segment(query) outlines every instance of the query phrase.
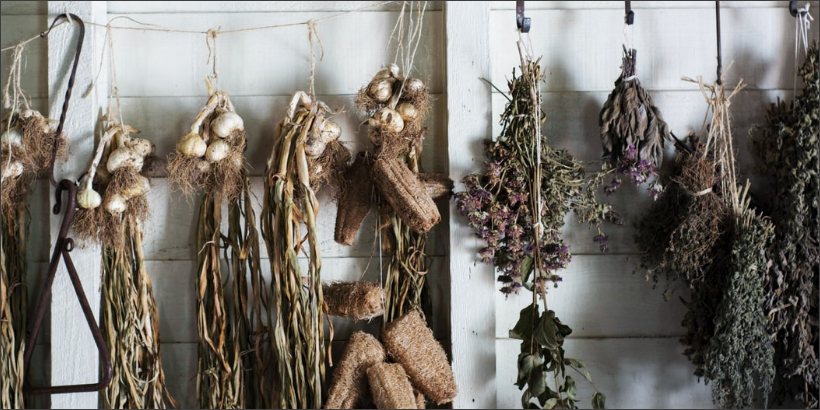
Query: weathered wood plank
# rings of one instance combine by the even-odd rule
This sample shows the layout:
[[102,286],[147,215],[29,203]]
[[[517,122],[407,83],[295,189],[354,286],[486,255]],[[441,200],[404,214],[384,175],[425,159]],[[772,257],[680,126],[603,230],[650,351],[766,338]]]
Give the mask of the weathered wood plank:
[[[616,10],[624,11],[624,2],[616,1],[530,1],[526,3],[526,10],[555,10],[576,9],[587,10],[591,9]],[[676,9],[705,8],[714,9],[714,3],[709,1],[643,1],[632,3],[633,10],[648,9]],[[787,9],[788,3],[780,1],[728,1],[721,4],[722,8],[746,9],[751,8],[774,8]],[[515,4],[509,1],[492,1],[492,10],[515,10]],[[812,7],[816,7],[817,2],[813,1]]]
[[[675,338],[654,339],[650,338],[632,339],[586,339],[565,341],[566,356],[582,360],[586,364],[597,387],[607,395],[607,408],[714,408],[711,399],[711,388],[698,381],[693,374],[694,369],[683,354],[683,348]],[[514,384],[517,377],[517,357],[520,350],[520,340],[505,339],[497,341],[497,372],[498,408],[521,408],[521,393]],[[590,408],[589,401],[593,391],[580,375],[575,373],[571,376],[577,380],[579,408]]]
[[[28,98],[48,98],[48,66],[47,62],[48,54],[47,48],[48,44],[46,40],[38,39],[27,44],[24,54],[23,69],[21,73],[21,85]],[[16,46],[20,42],[35,36],[47,28],[45,13],[39,14],[12,15],[8,14],[4,10],[0,16],[0,44],[3,48]],[[13,50],[0,52],[0,85],[3,89],[6,85],[12,60]],[[10,2],[14,3],[30,3],[28,2]],[[45,3],[43,2],[30,2],[34,3]]]
[[[670,301],[665,301],[662,295],[666,285],[665,279],[656,284],[645,279],[645,274],[638,270],[638,256],[617,255],[597,256],[575,255],[568,268],[557,273],[564,278],[556,289],[549,288],[547,298],[548,307],[565,323],[574,330],[570,338],[669,337],[682,335],[684,331],[680,324],[686,309],[677,297],[688,298],[688,289],[675,287],[676,292]],[[507,298],[499,292],[495,292],[497,316],[496,325],[496,338],[507,338],[519,317],[519,312],[531,303],[531,293],[522,291],[519,295],[512,295]]]
[[47,12],[47,2],[41,1],[4,1],[0,3],[0,14],[4,15],[45,15]]
[[[300,25],[280,29],[219,35],[217,42],[220,82],[220,88],[234,95],[289,95],[295,91],[308,89],[309,49],[307,26]],[[115,30],[114,43],[123,50],[116,54],[119,89],[122,96],[199,96],[205,94],[204,77],[211,72],[204,34],[170,35],[163,32],[146,32],[135,30]],[[318,32],[325,50],[324,59],[316,64],[316,93],[323,95],[354,94],[369,82],[373,75],[384,65],[394,61],[394,48],[389,40],[398,12],[369,12],[318,22]],[[154,14],[137,16],[138,21],[176,29],[204,31],[219,28],[227,30],[318,20],[332,13],[277,13],[191,14],[182,19],[176,14]],[[436,57],[442,54],[442,12],[433,11],[426,14],[422,41],[415,61],[416,75],[427,82],[433,93],[441,93],[443,89],[443,60]],[[126,20],[116,25],[129,25]]]
[[[620,72],[624,35],[623,12],[583,8],[575,10],[533,10],[527,14],[533,21],[531,34],[535,56],[543,56],[541,63],[548,78],[544,91],[609,91]],[[681,76],[696,77],[701,74],[706,82],[715,81],[716,59],[716,44],[714,26],[715,14],[713,4],[708,8],[671,10],[657,9],[643,11],[634,27],[634,46],[637,50],[637,73],[645,87],[652,89],[673,90],[694,89],[693,85],[679,81]],[[751,89],[768,89],[791,88],[794,74],[794,19],[785,9],[725,9],[721,18],[724,68],[730,68],[724,77],[727,84],[735,84],[741,76]],[[514,45],[518,35],[514,23],[514,9],[492,12],[490,28],[494,36],[491,52],[494,57],[492,81],[503,89],[506,85],[505,79],[519,62],[518,52]],[[809,38],[818,38],[818,26],[814,25]]]

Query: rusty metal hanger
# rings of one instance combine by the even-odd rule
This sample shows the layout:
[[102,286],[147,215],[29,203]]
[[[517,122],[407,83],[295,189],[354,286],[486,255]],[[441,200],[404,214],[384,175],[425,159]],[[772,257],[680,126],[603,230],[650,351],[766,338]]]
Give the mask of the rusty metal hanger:
[[531,26],[531,19],[525,16],[525,2],[520,0],[516,2],[516,24],[519,30],[523,33],[529,33]]
[[722,83],[722,56],[721,37],[720,14],[720,1],[716,1],[716,27],[717,49],[717,77],[716,84],[721,85]]
[[77,297],[99,353],[103,369],[103,376],[99,383],[62,386],[32,386],[27,382],[24,389],[27,394],[40,395],[99,391],[107,387],[111,382],[113,375],[110,353],[103,340],[102,334],[91,309],[78,274],[69,253],[74,249],[74,240],[68,237],[69,229],[73,220],[76,207],[77,184],[67,178],[57,182],[54,177],[54,167],[58,148],[66,118],[84,38],[85,28],[83,21],[77,15],[66,13],[56,17],[47,31],[41,33],[40,37],[45,38],[59,20],[66,19],[79,25],[79,34],[72,68],[69,79],[58,127],[55,133],[56,138],[52,150],[52,157],[49,167],[49,181],[55,189],[55,205],[52,212],[57,216],[61,212],[63,191],[68,192],[65,211],[50,263],[48,273],[38,304],[33,323],[28,331],[24,361],[24,374],[29,375],[30,363],[36,340],[41,328],[44,316],[51,298],[53,284],[61,259],[65,264]]

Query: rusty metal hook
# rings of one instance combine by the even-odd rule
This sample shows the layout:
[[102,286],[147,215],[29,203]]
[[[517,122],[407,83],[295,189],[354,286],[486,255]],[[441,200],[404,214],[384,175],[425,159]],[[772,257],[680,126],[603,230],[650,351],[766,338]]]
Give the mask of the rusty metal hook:
[[519,30],[523,33],[529,33],[531,26],[531,19],[525,16],[525,1],[516,1],[516,24]]
[[631,7],[631,1],[625,1],[625,24],[630,25],[634,24],[634,18],[635,14]]
[[61,212],[63,191],[67,191],[67,201],[64,215],[51,259],[47,276],[27,338],[24,360],[24,371],[26,375],[30,374],[29,368],[32,355],[51,296],[53,284],[61,259],[65,264],[77,297],[99,353],[103,369],[103,377],[98,383],[66,386],[50,386],[36,387],[26,384],[25,389],[26,393],[35,395],[101,391],[111,383],[113,375],[110,353],[104,342],[102,334],[85,294],[80,278],[70,256],[70,252],[74,250],[74,241],[67,236],[74,217],[76,206],[77,184],[65,178],[58,183],[54,177],[54,167],[59,140],[63,138],[62,133],[66,118],[82,47],[85,31],[84,23],[77,15],[67,13],[56,17],[47,31],[39,35],[44,39],[60,19],[64,18],[79,25],[79,35],[72,68],[69,79],[64,102],[58,127],[55,133],[55,141],[52,151],[52,157],[49,168],[49,180],[55,188],[55,205],[52,212],[57,216]]
[[716,27],[717,49],[717,77],[716,84],[721,85],[722,83],[722,56],[721,37],[720,14],[720,1],[716,1]]
[[795,17],[801,16],[806,14],[808,12],[805,10],[798,10],[798,1],[789,1],[789,11],[792,16]]

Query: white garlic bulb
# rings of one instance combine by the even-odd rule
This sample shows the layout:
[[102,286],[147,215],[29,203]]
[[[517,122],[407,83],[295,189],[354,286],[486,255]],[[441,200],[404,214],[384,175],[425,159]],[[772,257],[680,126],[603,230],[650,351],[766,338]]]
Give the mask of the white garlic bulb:
[[420,79],[414,78],[410,78],[405,81],[404,86],[405,91],[409,93],[413,93],[422,91],[425,87],[424,83]]
[[4,147],[10,146],[15,149],[22,148],[22,134],[21,130],[17,127],[13,127],[3,132],[1,138],[0,136],[0,141]]
[[216,140],[208,146],[207,150],[205,154],[205,158],[207,161],[212,163],[220,161],[228,156],[230,149],[230,145],[226,141],[222,140]]
[[387,102],[392,96],[392,88],[395,81],[394,79],[381,79],[379,80],[375,80],[370,83],[367,89],[367,95],[368,95],[375,100],[381,103]]
[[135,168],[137,171],[141,170],[144,163],[144,158],[131,149],[123,146],[118,148],[111,153],[108,159],[106,168],[109,172],[113,173],[120,169],[127,167]]
[[156,148],[154,144],[148,140],[143,138],[136,138],[127,143],[127,144],[133,151],[144,158],[148,157],[155,154]]
[[15,178],[19,176],[23,173],[24,169],[23,165],[18,161],[13,161],[5,167],[4,171],[3,169],[2,179],[8,179]]
[[314,158],[320,156],[325,150],[327,145],[324,141],[319,138],[310,138],[305,143],[305,155]]
[[81,208],[86,209],[95,209],[101,205],[102,199],[99,193],[92,189],[90,188],[80,190],[77,194],[77,202]]
[[122,195],[114,194],[106,198],[105,205],[105,210],[112,214],[112,215],[117,216],[123,212],[127,209],[126,199]]
[[408,102],[403,102],[397,106],[396,110],[400,115],[404,121],[412,122],[417,119],[419,115],[418,111],[414,105]]
[[121,194],[124,198],[128,199],[139,196],[144,195],[150,190],[150,181],[145,177],[141,175],[137,175],[137,181],[131,185],[123,188]]
[[176,147],[179,152],[188,157],[192,157],[199,158],[205,155],[207,149],[207,145],[201,136],[195,132],[191,132],[186,135],[177,143]]
[[388,64],[387,68],[380,70],[373,78],[374,80],[394,78],[398,78],[399,71],[399,67],[395,64],[391,63],[392,64]]
[[211,169],[211,165],[208,161],[204,160],[201,160],[197,162],[196,166],[197,170],[200,175],[207,174]]
[[238,169],[240,169],[244,167],[244,158],[242,154],[240,152],[236,151],[231,154],[229,159],[234,167]]
[[338,140],[342,134],[342,130],[339,124],[331,121],[326,121],[323,128],[320,132],[321,140],[326,143]]
[[374,114],[375,124],[371,121],[371,126],[375,125],[385,131],[396,133],[401,132],[404,128],[404,122],[398,112],[389,108],[382,108]]
[[228,138],[233,132],[244,130],[244,123],[242,118],[234,112],[228,111],[220,115],[210,123],[213,134],[219,138]]

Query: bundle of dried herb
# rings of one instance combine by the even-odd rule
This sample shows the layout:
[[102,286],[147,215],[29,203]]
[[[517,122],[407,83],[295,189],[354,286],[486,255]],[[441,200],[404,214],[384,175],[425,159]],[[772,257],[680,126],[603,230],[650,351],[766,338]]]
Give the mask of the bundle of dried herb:
[[[496,141],[487,141],[485,147],[488,164],[486,175],[469,175],[462,181],[468,190],[456,194],[457,207],[488,246],[481,250],[481,258],[486,263],[493,263],[500,272],[501,291],[506,294],[517,292],[524,288],[532,292],[532,303],[523,310],[511,336],[522,340],[517,385],[523,390],[522,403],[523,408],[574,408],[577,402],[575,380],[565,372],[567,368],[575,369],[591,383],[591,377],[581,361],[566,357],[562,342],[572,330],[559,321],[554,312],[546,308],[548,286],[557,284],[562,280],[557,271],[566,267],[570,260],[569,248],[562,240],[561,233],[566,213],[574,211],[581,221],[599,229],[595,241],[605,246],[606,237],[599,228],[604,221],[618,222],[619,218],[610,206],[596,201],[593,195],[602,182],[602,173],[587,175],[582,164],[566,152],[553,149],[540,131],[544,116],[540,108],[539,83],[544,80],[538,61],[526,60],[522,50],[521,75],[513,71],[513,78],[508,82],[509,90],[508,102],[501,117],[502,132]],[[604,407],[605,395],[596,389],[591,405],[596,408]],[[545,304],[544,312],[540,311],[539,298]],[[555,381],[551,388],[548,381]]]
[[[257,388],[258,368],[253,364],[252,355],[242,355],[257,344],[252,331],[253,326],[261,321],[261,305],[248,303],[247,297],[265,292],[261,279],[258,236],[251,204],[250,191],[245,162],[246,136],[243,121],[236,112],[226,92],[214,91],[208,80],[209,101],[195,119],[190,131],[180,141],[169,159],[169,177],[172,187],[190,195],[198,189],[204,189],[199,215],[196,240],[197,252],[197,318],[199,338],[197,381],[197,396],[199,408],[243,408],[261,403],[261,390]],[[223,206],[226,202],[228,206],[228,236],[222,233]],[[224,288],[232,283],[232,300],[226,297]],[[227,262],[229,275],[223,275],[223,262]],[[249,277],[253,288],[247,287]],[[224,249],[224,260],[219,253]]]
[[24,374],[23,359],[25,353],[27,300],[26,279],[27,274],[26,245],[28,230],[28,216],[25,204],[12,204],[4,201],[0,205],[2,209],[2,217],[0,221],[0,368],[2,379],[0,383],[0,403],[4,409],[18,409],[25,408],[25,399],[23,393]]
[[[349,158],[347,151],[338,140],[342,130],[326,118],[331,112],[328,106],[302,92],[296,92],[293,97],[285,117],[276,127],[272,152],[269,158],[262,215],[262,232],[270,258],[272,281],[270,292],[272,300],[267,313],[273,322],[270,332],[270,348],[272,353],[273,381],[267,388],[272,392],[271,404],[279,408],[321,408],[325,372],[324,305],[321,277],[321,261],[316,220],[320,206],[315,194],[328,179],[314,179],[315,173],[310,170],[322,169],[330,175],[339,175]],[[307,272],[303,271],[297,256],[303,252],[307,255]],[[310,149],[314,142],[327,138],[321,150]],[[334,129],[334,135],[327,136],[326,130]],[[303,234],[302,225],[307,229]]]
[[140,132],[113,120],[113,114],[109,111],[105,133],[98,144],[94,157],[77,196],[79,206],[73,227],[86,241],[100,244],[102,252],[101,321],[100,328],[112,357],[113,377],[111,384],[101,392],[102,408],[176,408],[177,404],[166,389],[160,348],[159,317],[142,245],[143,239],[142,226],[150,215],[146,195],[150,188],[150,182],[142,173],[145,160],[151,160],[155,148],[150,141],[129,135]]
[[[663,157],[664,140],[669,138],[670,131],[659,110],[654,104],[652,97],[641,85],[635,72],[636,50],[624,48],[622,71],[615,83],[615,88],[609,95],[599,116],[604,157],[617,174],[629,176],[631,181],[637,185],[644,184],[651,176],[656,176],[655,169],[660,167]],[[606,194],[612,194],[623,183],[617,175],[605,189]],[[656,197],[661,190],[656,180],[650,187],[649,192]]]
[[818,151],[820,92],[820,65],[818,61],[818,42],[814,41],[799,72],[804,84],[803,92],[789,105],[779,100],[769,108],[762,131],[752,142],[773,180],[776,191],[771,204],[776,237],[768,252],[773,264],[770,274],[766,280],[767,299],[765,305],[769,323],[769,331],[776,340],[777,399],[793,398],[803,403],[806,408],[818,408],[820,395],[820,362],[818,320],[818,284],[820,272],[820,167]]

